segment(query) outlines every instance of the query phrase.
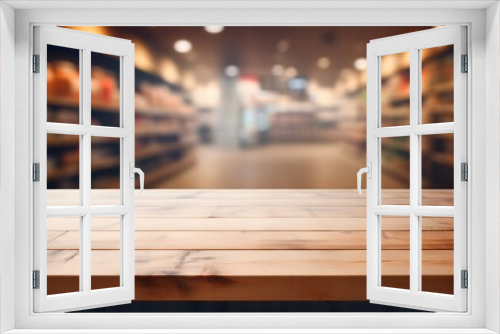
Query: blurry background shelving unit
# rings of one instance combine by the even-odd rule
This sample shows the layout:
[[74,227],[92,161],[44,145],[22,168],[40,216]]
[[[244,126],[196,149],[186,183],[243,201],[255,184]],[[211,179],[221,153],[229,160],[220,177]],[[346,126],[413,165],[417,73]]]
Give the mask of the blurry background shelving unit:
[[337,109],[339,110],[338,121],[339,130],[337,139],[344,142],[354,149],[352,150],[360,155],[364,155],[366,151],[366,71],[356,71],[347,69],[340,73],[340,77],[333,89],[333,93],[337,102]]
[[[422,123],[453,122],[453,46],[447,46],[422,50]],[[337,104],[339,110],[338,119],[339,136],[343,136],[343,141],[354,147],[357,152],[364,154],[366,146],[366,71],[358,72],[346,69],[341,75],[334,88]],[[382,126],[392,126],[409,125],[409,112],[410,104],[409,87],[410,83],[409,66],[409,53],[383,56],[381,77],[382,89],[382,99],[381,103],[382,113]],[[453,134],[422,136],[422,161],[423,187],[436,189],[447,188],[453,183]],[[408,184],[409,180],[409,138],[397,137],[385,139],[382,157],[384,168],[404,184]]]
[[[197,125],[195,109],[182,87],[168,82],[156,75],[136,68],[135,73],[136,82],[135,111],[136,116],[135,133],[136,142],[135,153],[136,161],[147,174],[146,184],[151,185],[184,169],[195,162],[195,150],[197,142]],[[50,46],[49,53],[47,92],[47,118],[48,122],[79,123],[79,101],[78,90],[79,82],[78,53],[65,52],[57,47]],[[110,56],[92,53],[92,86],[91,93],[92,125],[118,126],[120,120],[119,77],[119,61]],[[70,188],[78,189],[79,177],[78,159],[79,149],[79,140],[77,136],[64,136],[63,141],[60,135],[48,134],[47,140],[48,158],[48,187],[53,189]],[[96,138],[92,138],[92,185],[94,189],[119,187],[119,162],[120,146],[111,138]]]

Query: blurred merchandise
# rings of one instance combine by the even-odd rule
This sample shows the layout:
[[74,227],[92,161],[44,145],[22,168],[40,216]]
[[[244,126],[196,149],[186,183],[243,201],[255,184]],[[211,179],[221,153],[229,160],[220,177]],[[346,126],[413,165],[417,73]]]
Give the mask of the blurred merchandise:
[[[315,157],[327,156],[340,164],[335,166],[355,186],[352,170],[365,165],[366,141],[366,70],[365,47],[368,40],[418,30],[426,27],[300,27],[227,27],[214,35],[201,27],[106,27],[98,30],[109,35],[132,40],[136,44],[135,97],[136,164],[146,172],[146,187],[166,188],[203,187],[205,179],[228,179],[209,166],[247,161],[246,151],[261,150],[263,158],[250,174],[245,168],[234,168],[234,180],[255,180],[254,184],[262,186],[263,168],[269,168],[268,161],[278,159],[272,168],[295,170],[283,156],[295,150],[297,158],[314,152]],[[47,118],[48,122],[79,124],[80,86],[79,51],[52,46],[48,49],[47,100]],[[422,123],[453,122],[453,49],[448,46],[422,50]],[[406,52],[381,57],[381,126],[409,126],[410,54]],[[93,52],[91,78],[91,125],[120,126],[120,63],[118,58]],[[423,187],[451,188],[453,175],[453,139],[448,136],[422,136],[422,159]],[[78,166],[65,166],[77,163],[74,157],[79,148],[78,138],[65,138],[63,143],[56,137],[48,135],[48,154],[50,158],[49,187],[78,187]],[[386,181],[391,188],[406,188],[409,180],[409,146],[404,138],[388,138],[384,143],[383,165],[388,165]],[[94,188],[117,187],[119,180],[119,147],[104,138],[94,139],[92,157],[106,157],[108,162],[99,166],[93,163],[92,184]],[[301,173],[302,181],[293,176],[284,188],[319,187],[315,176],[319,171],[330,170],[334,167],[318,160],[305,162],[294,159],[295,166],[309,166]],[[181,52],[175,49],[175,42],[183,40],[191,47]],[[332,180],[321,187],[335,188],[340,186]],[[282,152],[277,156],[266,156],[267,152]],[[228,186],[222,182],[214,187]]]
[[[136,162],[149,175],[145,182],[148,186],[168,177],[187,167],[195,161],[194,149],[197,141],[196,128],[196,120],[193,107],[182,88],[165,81],[157,75],[136,69],[136,123],[135,127],[136,147]],[[79,124],[79,87],[78,52],[53,46],[48,49],[47,108],[47,121]],[[91,85],[91,124],[103,126],[120,126],[119,58],[93,53],[92,58]],[[47,140],[48,160],[48,189],[76,189],[79,185],[79,169],[78,165],[79,143],[78,136],[68,136],[61,141],[60,135],[48,134]],[[115,144],[115,138],[93,137],[91,154],[92,164],[92,189],[119,187],[120,156],[120,146]]]

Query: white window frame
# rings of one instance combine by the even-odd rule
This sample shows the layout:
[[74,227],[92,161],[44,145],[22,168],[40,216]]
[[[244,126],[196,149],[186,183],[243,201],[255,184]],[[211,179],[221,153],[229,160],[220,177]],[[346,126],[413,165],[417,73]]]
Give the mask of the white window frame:
[[[93,34],[57,27],[35,26],[34,31],[34,52],[39,55],[39,73],[33,76],[34,90],[33,98],[34,118],[34,162],[39,163],[40,169],[39,181],[33,184],[34,216],[34,260],[34,269],[39,271],[39,288],[34,290],[34,312],[67,311],[128,303],[134,298],[135,241],[134,236],[134,180],[130,176],[133,172],[135,149],[135,107],[134,44],[127,40]],[[47,121],[47,45],[55,45],[79,51],[80,87],[80,124],[52,123]],[[52,295],[47,295],[47,217],[72,217],[80,220],[79,238],[80,250],[79,291]],[[79,206],[47,206],[47,137],[49,133],[72,135],[78,135],[80,143],[79,157],[80,201]],[[118,216],[120,220],[120,286],[95,290],[91,289],[92,216]],[[120,99],[119,114],[120,124],[116,127],[91,125],[91,56],[93,52],[115,56],[119,58],[120,77]],[[121,172],[118,191],[120,200],[116,205],[97,205],[91,203],[91,140],[92,136],[114,138],[119,139],[119,162]]]
[[[443,310],[463,312],[467,309],[467,290],[461,287],[461,270],[467,270],[467,204],[467,182],[461,180],[461,163],[467,163],[467,133],[466,129],[467,105],[467,73],[462,73],[461,56],[467,54],[466,27],[457,25],[432,29],[369,41],[367,49],[367,160],[371,175],[367,180],[367,297],[371,302],[427,310]],[[454,122],[426,124],[422,124],[421,61],[421,50],[448,45],[453,45],[454,99]],[[422,247],[421,218],[434,216],[452,217],[454,224],[453,294],[445,294],[421,291],[422,265]],[[446,134],[454,134],[454,173],[453,178],[454,206],[431,206],[422,204],[422,176],[421,135]],[[381,76],[382,56],[410,52],[410,92],[409,125],[382,127],[381,92]],[[407,216],[410,224],[409,275],[410,286],[408,290],[386,287],[381,284],[382,270],[381,232],[383,216],[390,215]],[[383,190],[381,184],[382,160],[382,138],[406,136],[409,140],[410,170],[409,205],[385,205],[381,200]]]
[[[499,70],[499,18],[497,1],[471,1],[451,2],[445,1],[423,2],[413,1],[397,2],[398,9],[390,9],[396,3],[381,1],[317,1],[303,2],[285,1],[225,3],[213,1],[201,2],[143,2],[83,1],[74,3],[41,1],[31,2],[5,1],[1,6],[0,24],[7,24],[8,29],[1,29],[0,44],[15,48],[15,59],[10,48],[2,48],[1,125],[15,127],[15,131],[1,132],[2,167],[15,172],[15,182],[9,182],[4,170],[0,171],[2,198],[15,194],[15,220],[2,221],[0,261],[2,276],[0,314],[3,329],[16,329],[15,333],[36,333],[38,329],[70,333],[74,329],[86,329],[86,333],[114,332],[144,333],[146,328],[156,329],[160,332],[179,333],[181,328],[194,329],[183,333],[206,332],[228,333],[243,332],[272,332],[361,333],[418,333],[488,333],[500,331],[500,284],[499,257],[500,231],[498,227],[500,194],[500,154],[498,129],[500,125],[498,93],[500,89]],[[31,57],[32,51],[32,27],[37,24],[78,25],[248,25],[366,25],[440,25],[459,24],[469,26],[469,63],[468,121],[470,165],[469,202],[468,210],[471,242],[468,248],[469,267],[468,313],[424,313],[374,314],[364,313],[222,314],[33,314],[31,282],[32,208],[31,158],[32,154],[32,100],[25,98],[32,95]],[[7,77],[3,70],[15,65],[15,77],[10,70]],[[15,79],[15,97],[4,92],[14,93],[13,87],[5,87]],[[15,10],[15,24],[10,6],[26,8]],[[4,203],[0,203],[3,212],[11,213]],[[7,284],[15,281],[15,292]],[[16,144],[5,147],[6,140]],[[9,260],[13,253],[16,261]],[[52,6],[50,10],[39,9]],[[9,309],[14,304],[14,313]]]

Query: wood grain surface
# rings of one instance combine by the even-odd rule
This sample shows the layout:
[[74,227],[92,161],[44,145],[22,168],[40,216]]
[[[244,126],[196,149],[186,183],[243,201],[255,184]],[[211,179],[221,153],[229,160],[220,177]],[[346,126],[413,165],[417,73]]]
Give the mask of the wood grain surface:
[[[166,190],[145,190],[142,195],[136,195],[136,299],[141,300],[365,300],[366,293],[366,199],[354,190]],[[75,218],[55,217],[47,219],[48,289],[50,294],[74,291],[78,289],[79,259],[79,225]],[[453,289],[453,218],[429,217],[422,220],[423,291],[451,293]],[[120,217],[93,216],[91,220],[92,228],[92,288],[116,286],[119,271]],[[383,283],[395,287],[406,287],[409,270],[409,217],[383,216],[382,221],[382,265]],[[49,190],[47,201],[53,205],[71,205],[78,200],[78,191],[66,190]],[[423,196],[437,205],[453,205],[452,192],[440,190],[424,191]],[[110,190],[93,190],[93,200],[102,205],[116,205],[117,192]],[[408,190],[393,190],[383,192],[383,197],[402,204],[407,204]]]

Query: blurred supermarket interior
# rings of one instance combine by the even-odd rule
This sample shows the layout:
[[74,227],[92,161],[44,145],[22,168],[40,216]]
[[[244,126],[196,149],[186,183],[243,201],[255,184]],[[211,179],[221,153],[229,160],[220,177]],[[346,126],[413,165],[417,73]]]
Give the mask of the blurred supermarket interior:
[[[146,188],[189,189],[351,189],[356,187],[355,173],[365,165],[366,114],[366,45],[370,40],[430,28],[424,27],[179,27],[69,27],[79,30],[131,40],[135,44],[136,80],[136,165],[146,172]],[[78,122],[78,55],[57,47],[49,49],[48,87],[48,122]],[[451,49],[437,48],[423,55],[422,81],[441,89],[431,90],[422,103],[428,122],[450,121],[453,117],[453,70],[442,65],[453,61]],[[119,60],[109,56],[92,53],[92,125],[119,125]],[[382,90],[383,126],[409,124],[409,54],[395,54],[383,59]],[[78,188],[78,142],[58,135],[48,135],[49,189]],[[453,143],[451,139],[437,136],[423,146],[423,184],[436,189],[452,188]],[[407,138],[388,138],[382,145],[384,163],[382,180],[384,188],[409,188],[409,144]],[[119,179],[119,142],[96,138],[92,143],[92,188],[118,187]]]

